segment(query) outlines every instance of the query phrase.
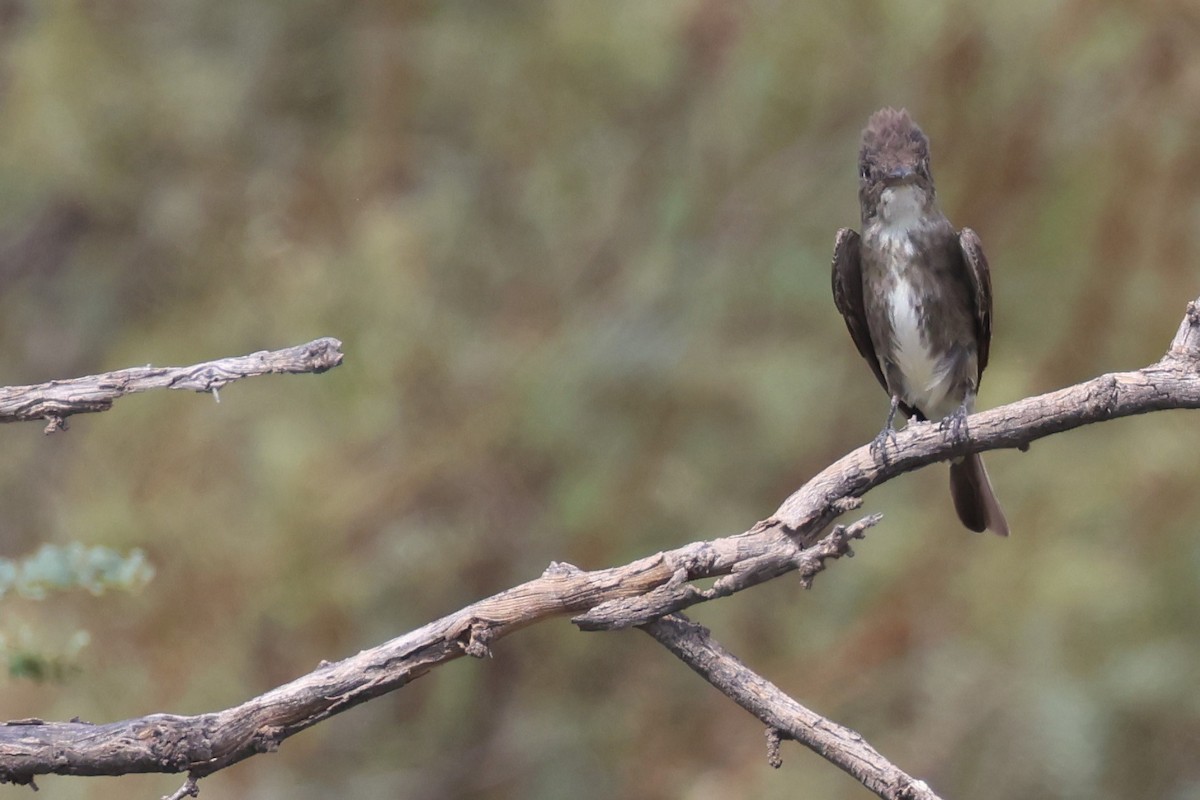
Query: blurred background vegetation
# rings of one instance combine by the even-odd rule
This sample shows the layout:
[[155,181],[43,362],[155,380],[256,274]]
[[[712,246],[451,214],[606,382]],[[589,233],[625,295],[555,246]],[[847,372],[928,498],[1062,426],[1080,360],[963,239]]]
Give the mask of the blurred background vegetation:
[[[750,526],[816,471],[879,431],[887,401],[853,348],[830,299],[828,263],[835,229],[857,223],[857,133],[879,105],[907,105],[931,137],[941,201],[953,220],[980,231],[993,266],[996,333],[981,408],[1158,359],[1200,284],[1200,9],[1191,1],[757,3],[693,0],[646,2],[25,2],[2,0],[0,18],[0,383],[28,383],[148,363],[181,364],[333,335],[345,341],[346,365],[323,376],[255,379],[210,398],[164,393],[136,396],[46,439],[36,425],[6,426],[0,470],[0,556],[21,560],[46,543],[144,551],[156,575],[140,592],[3,598],[2,634],[73,663],[53,681],[9,677],[0,688],[0,716],[110,721],[154,712],[195,713],[223,708],[538,574],[555,558],[593,569]],[[1014,533],[1010,540],[965,534],[953,517],[943,466],[902,477],[868,496],[886,522],[807,593],[787,578],[696,610],[720,641],[801,701],[851,727],[948,798],[1200,798],[1199,418],[1179,411],[1095,426],[987,459]],[[500,641],[490,662],[462,660],[202,783],[204,796],[272,798],[863,798],[865,790],[814,755],[790,745],[781,770],[767,768],[762,727],[639,633],[581,634],[563,620]],[[50,798],[160,797],[180,784],[176,775],[38,780]]]

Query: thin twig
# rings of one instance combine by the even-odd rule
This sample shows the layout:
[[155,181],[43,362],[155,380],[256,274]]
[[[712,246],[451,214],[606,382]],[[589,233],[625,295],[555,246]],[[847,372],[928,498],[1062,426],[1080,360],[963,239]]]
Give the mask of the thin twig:
[[182,785],[174,792],[170,795],[164,796],[161,800],[182,800],[186,797],[196,797],[200,794],[197,779],[193,776],[189,775]]
[[107,411],[115,400],[126,395],[157,389],[190,390],[219,396],[218,391],[228,384],[241,379],[269,374],[321,373],[342,363],[341,341],[331,338],[321,338],[305,344],[274,351],[262,351],[242,356],[223,358],[186,367],[138,367],[67,380],[57,380],[35,385],[0,388],[0,423],[44,420],[46,434],[67,429],[66,419],[74,414]]
[[767,725],[768,735],[768,759],[772,766],[780,765],[778,744],[781,737],[794,739],[854,777],[868,789],[884,800],[940,800],[924,782],[914,778],[895,766],[854,731],[810,710],[750,669],[713,639],[707,629],[678,614],[673,614],[641,627],[650,635],[726,696]]

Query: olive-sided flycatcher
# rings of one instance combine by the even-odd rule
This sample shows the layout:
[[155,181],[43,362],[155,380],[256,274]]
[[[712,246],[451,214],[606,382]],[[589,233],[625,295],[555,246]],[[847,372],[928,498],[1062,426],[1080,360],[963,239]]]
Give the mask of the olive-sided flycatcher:
[[[891,398],[891,411],[874,446],[885,448],[898,407],[910,420],[941,420],[957,431],[965,428],[989,354],[992,302],[989,270],[977,234],[967,227],[957,232],[937,205],[927,139],[905,110],[885,108],[872,115],[862,135],[859,164],[862,235],[845,228],[838,232],[832,264],[833,297],[857,348]],[[950,483],[954,506],[964,526],[974,531],[990,530],[1005,537],[1010,532],[978,453],[950,462]]]

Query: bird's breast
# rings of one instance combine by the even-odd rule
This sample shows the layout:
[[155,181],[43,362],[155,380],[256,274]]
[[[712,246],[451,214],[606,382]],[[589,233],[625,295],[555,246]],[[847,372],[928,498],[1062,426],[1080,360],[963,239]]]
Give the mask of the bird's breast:
[[886,330],[880,331],[882,341],[877,342],[890,364],[883,365],[891,390],[930,419],[939,419],[954,410],[962,400],[956,373],[957,358],[955,350],[936,346],[931,336],[931,326],[940,310],[928,284],[932,276],[919,262],[916,245],[910,231],[882,226],[873,242],[879,265],[882,291],[875,293],[875,299],[882,307],[877,318],[886,319]]
[[933,352],[927,332],[926,309],[920,289],[909,276],[901,273],[896,278],[885,298],[891,329],[891,349],[892,359],[903,380],[905,399],[928,415],[936,415],[943,404],[950,387],[949,374],[952,365],[946,355]]

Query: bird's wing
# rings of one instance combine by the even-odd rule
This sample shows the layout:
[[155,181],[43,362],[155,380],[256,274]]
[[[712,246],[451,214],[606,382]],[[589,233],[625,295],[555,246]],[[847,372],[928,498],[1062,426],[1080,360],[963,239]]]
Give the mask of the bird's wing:
[[860,252],[861,240],[858,233],[848,228],[841,228],[837,234],[832,263],[832,286],[834,303],[840,313],[859,352],[866,361],[882,387],[888,392],[887,384],[873,346],[865,312]]
[[989,267],[978,234],[970,228],[963,228],[959,234],[959,242],[972,292],[977,341],[978,378],[980,378],[988,360],[990,346],[992,309],[992,293]]

